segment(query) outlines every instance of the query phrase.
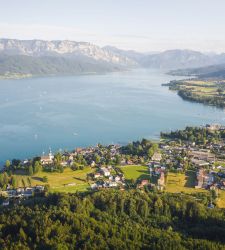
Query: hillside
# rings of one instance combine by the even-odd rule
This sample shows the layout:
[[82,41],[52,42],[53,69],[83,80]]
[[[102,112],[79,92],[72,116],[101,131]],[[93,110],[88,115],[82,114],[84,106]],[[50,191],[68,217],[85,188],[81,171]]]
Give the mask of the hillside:
[[31,76],[46,75],[63,75],[91,73],[102,73],[123,70],[135,66],[137,63],[127,57],[109,51],[92,44],[83,42],[65,41],[54,41],[32,40],[1,39],[0,39],[0,75],[3,77],[8,77],[16,75],[27,75]]
[[4,76],[5,75],[15,74],[15,73],[23,75],[24,74],[29,74],[33,76],[44,75],[67,75],[72,74],[95,73],[100,73],[116,71],[124,69],[123,67],[109,63],[98,62],[92,59],[82,56],[83,57],[70,58],[55,56],[44,56],[36,57],[24,55],[0,55],[0,75]]
[[185,195],[182,196],[174,194],[158,194],[136,191],[128,191],[120,192],[112,190],[106,190],[88,195],[70,194],[56,194],[45,197],[41,197],[25,202],[19,206],[6,210],[0,213],[1,226],[0,231],[1,236],[0,243],[1,249],[112,249],[197,249],[201,250],[206,249],[224,249],[224,231],[225,223],[223,210],[210,210],[198,201],[203,199]]
[[225,76],[225,64],[218,64],[214,65],[211,65],[206,67],[194,68],[179,69],[170,71],[168,73],[172,75],[191,76],[196,76],[200,78],[224,78]]
[[108,46],[104,48],[106,49],[119,55],[125,56],[137,62],[139,66],[147,68],[166,69],[175,69],[196,68],[203,67],[215,64],[220,64],[225,63],[225,58],[224,54],[217,55],[213,54],[205,54],[197,51],[187,50],[181,50],[177,49],[173,50],[168,50],[163,52],[153,53],[138,53],[140,52],[121,50],[114,47]]
[[[64,40],[60,41],[28,40],[6,39],[0,39],[0,77],[3,78],[46,75],[67,75],[93,73],[103,73],[130,69],[137,67],[174,70],[175,69],[186,69],[173,71],[169,74],[177,74],[181,75],[186,74],[191,75],[195,75],[199,73],[212,74],[213,77],[218,75],[223,78],[225,72],[216,72],[217,68],[221,69],[222,66],[207,66],[225,64],[225,58],[224,54],[216,55],[208,55],[200,52],[188,50],[171,50],[155,53],[142,53],[130,50],[124,50],[110,46],[106,46],[102,48],[96,45],[85,42],[80,42]],[[206,66],[208,68],[201,68]]]

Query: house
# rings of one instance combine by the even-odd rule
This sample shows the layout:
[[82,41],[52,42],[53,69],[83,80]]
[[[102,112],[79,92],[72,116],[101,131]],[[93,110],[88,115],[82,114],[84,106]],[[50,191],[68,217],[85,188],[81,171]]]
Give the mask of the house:
[[81,153],[83,149],[81,148],[76,148],[75,151],[75,153],[79,154],[80,153]]
[[63,161],[59,164],[64,167],[65,167],[69,165],[70,164],[66,161]]
[[95,182],[94,184],[91,184],[91,189],[93,189],[93,190],[98,188],[98,186]]
[[109,177],[109,181],[113,181],[114,179],[114,178],[111,174]]
[[91,167],[95,167],[96,164],[95,161],[92,161],[90,165]]
[[73,161],[74,159],[73,154],[70,154],[68,158],[69,161]]
[[118,176],[115,177],[115,182],[118,182],[122,179]]
[[210,174],[206,175],[205,180],[206,185],[209,186],[213,185],[215,179],[213,173],[208,173]]
[[108,185],[110,187],[117,187],[118,184],[115,182],[109,182]]
[[94,179],[95,177],[96,179],[101,177],[101,173],[95,173],[94,175]]
[[126,164],[129,165],[133,165],[134,164],[133,161],[129,160],[127,160]]
[[44,192],[44,188],[46,187],[42,186],[38,185],[40,186],[36,186],[35,189],[35,191]]
[[164,186],[165,184],[165,175],[163,171],[162,173],[161,171],[160,176],[157,182],[159,186]]
[[8,200],[4,200],[2,204],[4,206],[8,206],[9,204],[9,200],[7,199]]
[[155,152],[152,157],[151,160],[153,161],[160,162],[162,160],[162,156],[161,153],[159,153]]
[[196,184],[195,188],[203,188],[204,180],[205,176],[205,172],[204,169],[201,168],[197,173],[197,186]]
[[215,131],[220,130],[222,126],[219,124],[208,124],[207,123],[206,128],[211,131]]
[[149,185],[149,180],[143,179],[145,180],[142,180],[140,184],[138,186],[139,188],[143,188],[145,186]]
[[101,170],[104,176],[106,177],[110,176],[110,172],[109,169],[105,168],[101,168]]
[[33,195],[33,189],[29,189],[27,188],[25,192],[24,190],[23,196],[29,198],[27,197],[32,197]]
[[191,161],[191,163],[198,167],[202,167],[210,165],[209,164],[209,163],[203,160],[199,160],[199,159],[192,158]]
[[204,151],[194,150],[192,151],[191,151],[188,153],[190,157],[195,159],[200,160],[211,162],[214,162],[215,160],[215,155],[209,152],[210,151]]
[[212,173],[207,174],[206,169],[205,171],[202,167],[197,173],[197,186],[196,184],[195,188],[205,188],[210,186],[210,188],[214,186],[214,182],[215,178],[214,179],[214,174]]

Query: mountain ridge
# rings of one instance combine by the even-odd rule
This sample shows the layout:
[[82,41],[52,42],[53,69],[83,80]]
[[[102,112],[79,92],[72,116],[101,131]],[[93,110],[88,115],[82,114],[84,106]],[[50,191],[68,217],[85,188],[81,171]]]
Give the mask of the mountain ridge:
[[61,74],[84,74],[89,72],[102,73],[125,70],[139,67],[172,70],[176,69],[197,68],[220,64],[225,64],[225,53],[219,54],[206,54],[196,51],[185,49],[187,50],[181,50],[177,49],[160,52],[150,53],[143,53],[131,50],[124,50],[111,46],[100,47],[88,42],[79,42],[67,40],[55,40],[49,41],[36,39],[30,40],[23,40],[2,38],[0,41],[0,75],[11,74],[27,74],[38,75],[42,72],[44,75]]

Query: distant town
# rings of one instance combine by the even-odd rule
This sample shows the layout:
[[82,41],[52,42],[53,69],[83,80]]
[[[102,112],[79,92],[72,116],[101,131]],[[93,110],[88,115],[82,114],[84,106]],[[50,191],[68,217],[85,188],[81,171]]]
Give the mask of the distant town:
[[78,148],[71,152],[55,152],[54,155],[50,149],[48,154],[26,160],[20,160],[16,159],[6,162],[0,175],[1,201],[2,206],[6,206],[18,204],[22,201],[35,196],[41,196],[45,195],[49,192],[93,192],[102,189],[114,188],[122,190],[129,189],[146,189],[161,192],[184,193],[207,193],[210,197],[208,206],[212,207],[216,206],[225,207],[225,127],[221,125],[213,124],[202,127],[188,127],[183,130],[172,131],[168,133],[161,133],[161,139],[158,143],[154,143],[146,139],[130,143],[126,146],[114,145],[110,145],[104,146],[100,144],[94,147]]

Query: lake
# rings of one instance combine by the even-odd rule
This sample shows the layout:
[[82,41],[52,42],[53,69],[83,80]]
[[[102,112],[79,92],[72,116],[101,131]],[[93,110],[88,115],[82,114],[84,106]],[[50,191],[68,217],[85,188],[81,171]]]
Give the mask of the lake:
[[101,75],[72,76],[35,78],[16,80],[0,80],[0,112],[1,116],[0,127],[0,162],[17,157],[22,159],[48,152],[49,146],[54,151],[62,149],[72,150],[76,147],[82,147],[90,145],[95,145],[99,142],[104,144],[115,143],[125,143],[145,137],[155,139],[159,138],[160,131],[166,131],[183,128],[188,125],[204,125],[208,123],[225,123],[224,110],[182,100],[175,92],[169,91],[168,87],[164,87],[160,85],[174,79],[179,79],[183,77],[174,77],[157,70],[138,69],[128,72],[113,73]]

